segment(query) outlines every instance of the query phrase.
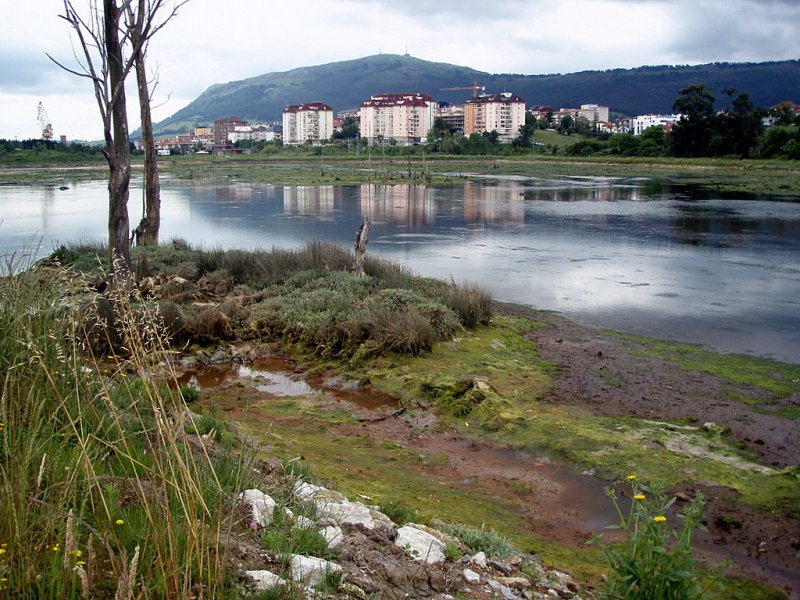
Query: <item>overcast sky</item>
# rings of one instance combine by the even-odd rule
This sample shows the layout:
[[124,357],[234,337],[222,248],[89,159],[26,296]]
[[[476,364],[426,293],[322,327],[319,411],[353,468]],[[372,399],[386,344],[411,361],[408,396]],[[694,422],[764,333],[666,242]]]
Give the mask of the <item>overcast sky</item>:
[[[494,73],[542,74],[666,64],[699,64],[718,61],[741,62],[800,58],[800,0],[241,0],[190,0],[151,43],[149,65],[159,71],[154,118],[158,122],[186,105],[211,85],[289,69],[384,53],[409,54],[425,60],[451,63]],[[41,135],[36,120],[38,103],[42,101],[52,121],[56,136],[64,134],[70,139],[100,139],[102,130],[90,83],[63,72],[46,57],[45,52],[74,67],[70,29],[58,15],[63,13],[63,0],[0,0],[0,138],[29,138]],[[72,0],[76,9],[85,11],[89,0]],[[130,129],[140,126],[133,110]]]

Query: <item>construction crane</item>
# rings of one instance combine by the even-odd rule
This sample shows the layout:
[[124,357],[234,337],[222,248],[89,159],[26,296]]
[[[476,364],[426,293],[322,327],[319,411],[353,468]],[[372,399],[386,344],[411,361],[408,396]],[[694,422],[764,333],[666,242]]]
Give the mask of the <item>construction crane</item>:
[[478,91],[485,91],[485,86],[481,85],[474,81],[472,86],[456,87],[440,88],[440,90],[445,91],[462,91],[471,90],[473,98],[478,96]]
[[44,140],[51,140],[54,136],[52,123],[46,111],[42,102],[40,101],[38,105],[37,114],[37,120],[42,133],[40,134]]

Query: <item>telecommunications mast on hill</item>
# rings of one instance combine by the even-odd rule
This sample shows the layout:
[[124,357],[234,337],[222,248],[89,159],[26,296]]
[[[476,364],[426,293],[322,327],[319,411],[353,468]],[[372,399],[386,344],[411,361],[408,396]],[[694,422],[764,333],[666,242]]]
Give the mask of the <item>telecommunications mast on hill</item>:
[[40,101],[38,105],[37,114],[37,120],[42,133],[41,134],[43,140],[52,140],[53,136],[54,136],[52,123],[46,111],[42,102]]

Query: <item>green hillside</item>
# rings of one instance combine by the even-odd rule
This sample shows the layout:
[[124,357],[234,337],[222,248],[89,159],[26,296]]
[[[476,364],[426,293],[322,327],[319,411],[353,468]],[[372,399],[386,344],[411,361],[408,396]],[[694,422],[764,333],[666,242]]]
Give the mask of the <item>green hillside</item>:
[[190,104],[155,126],[158,134],[179,133],[196,126],[209,124],[215,119],[236,116],[252,121],[278,121],[286,105],[304,102],[323,101],[337,111],[356,108],[371,95],[382,92],[422,91],[441,101],[462,102],[469,97],[470,91],[446,91],[441,88],[469,86],[477,82],[491,92],[512,91],[524,98],[528,105],[577,106],[588,102],[610,106],[613,112],[628,115],[670,111],[679,89],[694,83],[706,83],[718,97],[723,88],[733,88],[749,93],[756,104],[766,107],[787,99],[798,101],[797,92],[800,88],[800,60],[759,63],[717,63],[695,66],[649,66],[636,68],[546,75],[490,74],[461,66],[431,62],[408,56],[382,54],[359,59],[266,74],[244,80],[211,86]]

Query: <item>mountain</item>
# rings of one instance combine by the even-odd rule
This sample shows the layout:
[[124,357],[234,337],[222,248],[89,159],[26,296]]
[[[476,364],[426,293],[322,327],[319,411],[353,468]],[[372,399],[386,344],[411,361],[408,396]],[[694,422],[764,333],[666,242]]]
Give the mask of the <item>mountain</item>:
[[527,104],[572,107],[592,103],[609,106],[614,113],[629,115],[652,113],[669,113],[680,89],[695,83],[705,83],[721,103],[722,89],[731,88],[748,93],[756,105],[767,107],[785,100],[796,100],[800,85],[800,60],[757,63],[716,63],[694,66],[644,66],[640,68],[543,75],[491,74],[461,66],[426,61],[406,55],[381,54],[358,59],[271,73],[243,80],[213,85],[187,106],[156,125],[156,134],[180,133],[197,126],[212,124],[215,119],[237,116],[252,122],[279,121],[286,105],[315,101],[325,102],[336,111],[356,108],[373,94],[384,92],[422,91],[441,101],[460,103],[470,97],[471,91],[447,91],[442,88],[471,86],[475,81],[489,92],[512,91],[525,99]]

